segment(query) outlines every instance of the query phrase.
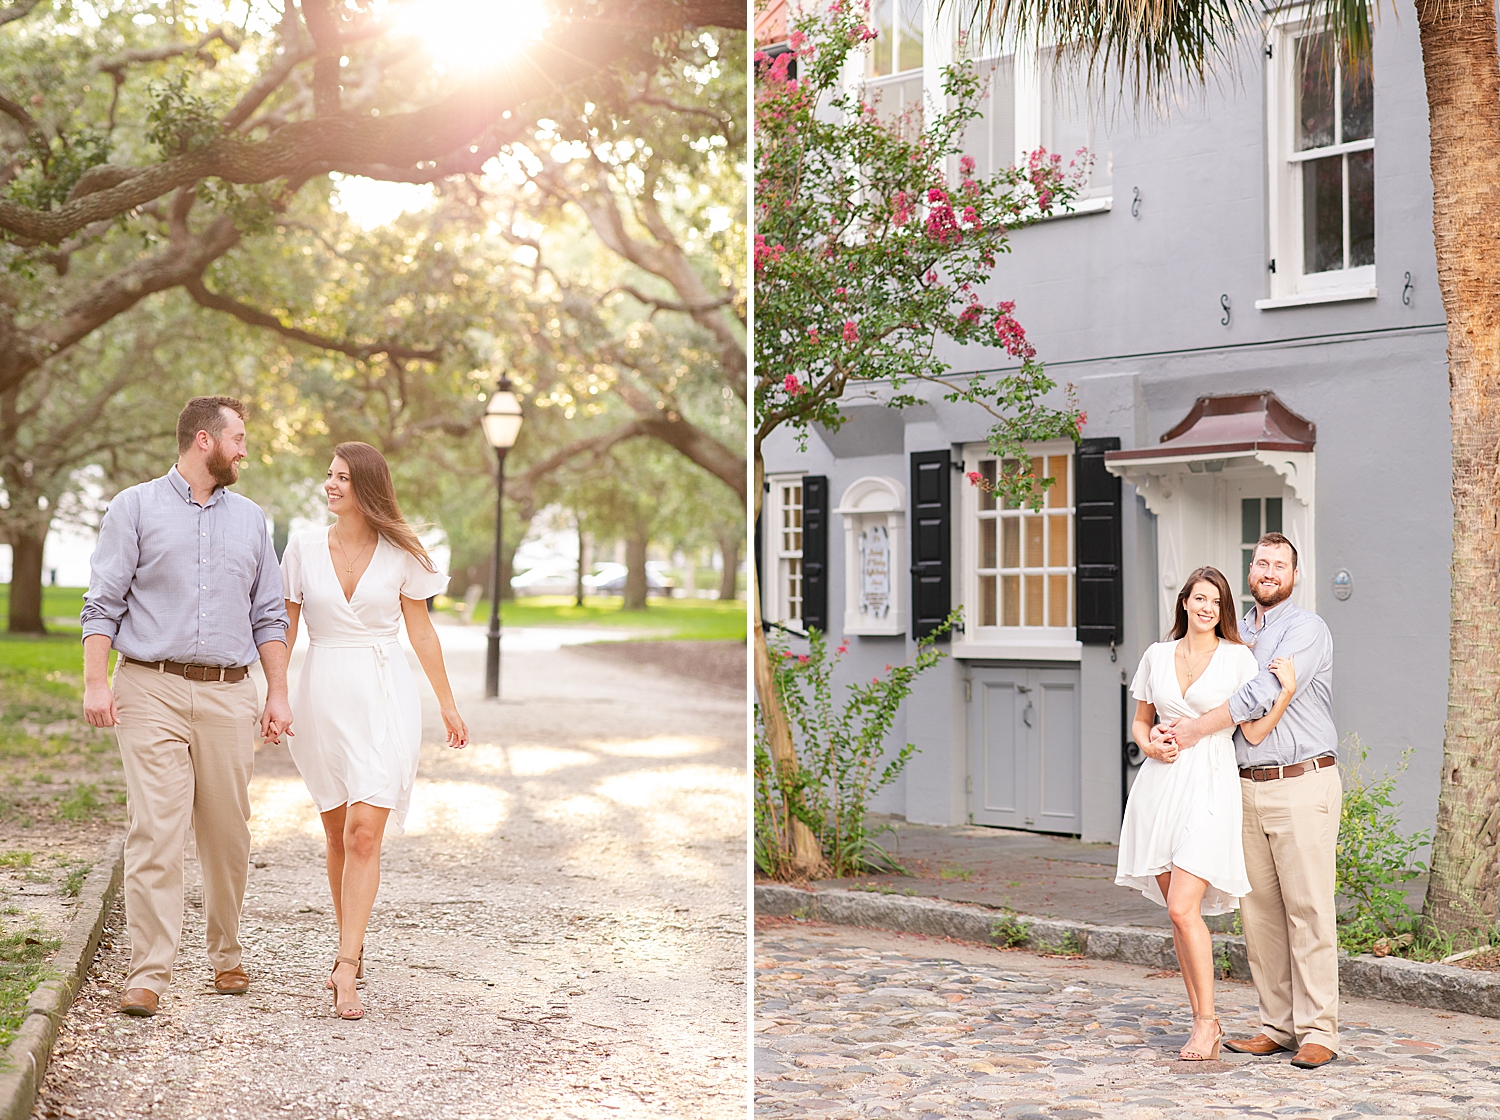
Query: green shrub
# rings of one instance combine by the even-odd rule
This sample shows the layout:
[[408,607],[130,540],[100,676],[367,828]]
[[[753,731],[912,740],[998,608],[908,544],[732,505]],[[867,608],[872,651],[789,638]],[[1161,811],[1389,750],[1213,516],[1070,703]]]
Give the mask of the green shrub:
[[[1349,734],[1341,746],[1343,799],[1336,853],[1339,945],[1353,954],[1367,951],[1382,939],[1393,950],[1412,945],[1421,919],[1408,905],[1403,885],[1427,870],[1426,865],[1415,856],[1432,842],[1430,831],[1405,832],[1396,814],[1401,804],[1393,799],[1396,779],[1408,766],[1412,751],[1406,751],[1396,771],[1374,779],[1366,767],[1368,750],[1356,734]],[[1415,936],[1397,944],[1406,934]]]
[[790,872],[791,816],[810,827],[834,876],[901,868],[874,839],[890,826],[871,829],[866,809],[872,796],[896,780],[916,750],[914,743],[903,744],[890,759],[885,759],[885,742],[901,704],[909,695],[916,677],[944,657],[935,640],[960,618],[955,610],[936,631],[920,641],[912,659],[864,683],[845,685],[839,707],[832,678],[848,649],[847,639],[830,654],[825,634],[813,628],[807,636],[808,653],[799,655],[773,639],[770,644],[775,685],[796,744],[798,771],[792,780],[778,774],[768,749],[757,703],[757,739],[755,751],[755,850],[757,864],[765,874],[782,879]]

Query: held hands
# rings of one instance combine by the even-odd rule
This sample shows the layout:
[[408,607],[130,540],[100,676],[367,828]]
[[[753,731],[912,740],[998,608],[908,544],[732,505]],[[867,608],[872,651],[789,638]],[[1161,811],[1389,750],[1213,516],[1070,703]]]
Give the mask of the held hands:
[[1152,727],[1148,742],[1142,746],[1142,751],[1148,757],[1167,764],[1175,762],[1180,752],[1180,748],[1174,737],[1174,732],[1169,724],[1158,724]]
[[83,704],[85,719],[92,726],[102,728],[112,727],[120,722],[113,694],[107,684],[86,685]]
[[260,722],[260,734],[264,741],[279,744],[283,733],[289,736],[295,735],[291,730],[292,714],[288,700],[283,697],[268,697]]
[[441,709],[441,714],[447,734],[446,746],[459,750],[469,743],[469,730],[456,708],[449,707]]
[[1283,695],[1289,696],[1295,694],[1296,686],[1296,679],[1293,660],[1289,658],[1274,658],[1267,666],[1282,686],[1281,691]]

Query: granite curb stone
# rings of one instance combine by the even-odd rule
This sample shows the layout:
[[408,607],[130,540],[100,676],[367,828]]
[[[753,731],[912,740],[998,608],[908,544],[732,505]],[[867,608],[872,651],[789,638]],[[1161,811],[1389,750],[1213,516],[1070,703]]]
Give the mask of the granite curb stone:
[[[754,912],[758,916],[791,916],[837,924],[868,927],[991,944],[1005,943],[996,930],[1011,912],[927,898],[843,889],[809,889],[776,884],[755,884]],[[1500,975],[1390,957],[1340,955],[1340,991],[1346,994],[1500,1019]],[[1114,927],[1016,914],[1013,921],[1025,929],[1019,944],[1035,950],[1069,952],[1088,957],[1174,970],[1177,966],[1171,933],[1144,927]],[[1216,958],[1228,964],[1226,975],[1236,980],[1251,980],[1243,937],[1216,934],[1213,938]]]
[[112,841],[101,860],[91,869],[81,889],[78,910],[51,965],[52,977],[39,984],[29,997],[22,1026],[0,1060],[0,1120],[29,1120],[60,1025],[89,971],[100,944],[105,920],[123,882],[123,839]]

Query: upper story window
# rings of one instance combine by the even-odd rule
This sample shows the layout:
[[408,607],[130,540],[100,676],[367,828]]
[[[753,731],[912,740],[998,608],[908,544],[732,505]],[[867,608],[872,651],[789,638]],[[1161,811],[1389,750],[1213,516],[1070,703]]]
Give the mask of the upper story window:
[[962,144],[964,153],[974,158],[977,172],[983,176],[1023,163],[1038,146],[1062,157],[1064,168],[1078,159],[1081,148],[1092,158],[1089,173],[1069,212],[1087,212],[1109,208],[1112,191],[1112,169],[1108,142],[1099,126],[1106,100],[1098,82],[1089,82],[1075,68],[1057,68],[1054,48],[1011,53],[997,43],[981,41],[973,50],[980,87],[979,115],[966,129]]
[[867,57],[865,99],[874,106],[880,118],[888,122],[904,121],[904,126],[914,137],[922,128],[924,58],[923,43],[925,13],[923,0],[874,0],[871,10],[872,23],[878,34]]
[[1375,156],[1373,77],[1369,65],[1356,65],[1340,57],[1329,34],[1311,25],[1287,21],[1273,27],[1268,90],[1270,177],[1271,299],[1257,302],[1262,307],[1375,296],[1374,160]]
[[921,70],[923,66],[924,0],[874,0],[871,9],[872,25],[878,33],[868,57],[867,73],[872,79],[913,70]]
[[1060,64],[1053,49],[1042,51],[1040,71],[1040,146],[1061,157],[1063,169],[1085,157],[1091,161],[1073,210],[1086,209],[1085,203],[1112,195],[1112,160],[1108,145],[1100,142],[1102,130],[1098,126],[1106,104],[1106,96],[1098,81],[1090,82],[1077,66]]

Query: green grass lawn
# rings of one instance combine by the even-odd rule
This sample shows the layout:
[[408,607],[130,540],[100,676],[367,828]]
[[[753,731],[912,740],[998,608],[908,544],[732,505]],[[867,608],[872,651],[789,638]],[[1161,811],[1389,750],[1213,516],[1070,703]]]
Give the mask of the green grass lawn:
[[[44,620],[59,619],[68,619],[75,628],[79,625],[79,617],[83,604],[83,595],[86,589],[82,587],[60,587],[44,586],[43,591],[43,607],[42,612]],[[10,585],[4,582],[0,587],[0,628],[9,614]],[[52,624],[48,621],[49,630]]]
[[[583,607],[576,607],[571,596],[538,596],[502,603],[502,623],[508,627],[543,627],[576,626],[611,627],[643,631],[649,640],[738,640],[746,637],[746,605],[743,600],[671,599],[652,598],[644,611],[624,611],[619,596],[587,597]],[[45,662],[49,671],[71,668],[81,676],[81,649],[78,643],[78,620],[84,588],[48,587],[43,591],[43,615],[49,630],[61,637],[69,635],[76,661],[67,661],[68,651],[54,647],[12,648],[2,643],[16,641],[18,637],[0,634],[0,665],[15,657],[40,668]],[[0,584],[0,627],[8,616],[9,584]],[[452,614],[461,603],[439,595],[437,607]],[[481,601],[474,614],[477,621],[488,622],[489,602]]]
[[123,783],[113,733],[91,727],[82,719],[83,663],[79,629],[39,637],[0,633],[0,835],[17,836],[18,832],[55,819],[80,820],[91,816],[112,817],[123,802]]
[[[744,640],[746,636],[746,604],[739,600],[727,601],[699,599],[651,599],[646,610],[624,611],[620,597],[588,597],[581,608],[569,596],[538,596],[502,603],[501,614],[503,627],[551,627],[584,626],[620,628],[642,631],[642,640]],[[477,623],[488,623],[489,604],[482,600],[473,614]],[[440,596],[436,604],[440,610],[453,613],[455,601]]]

